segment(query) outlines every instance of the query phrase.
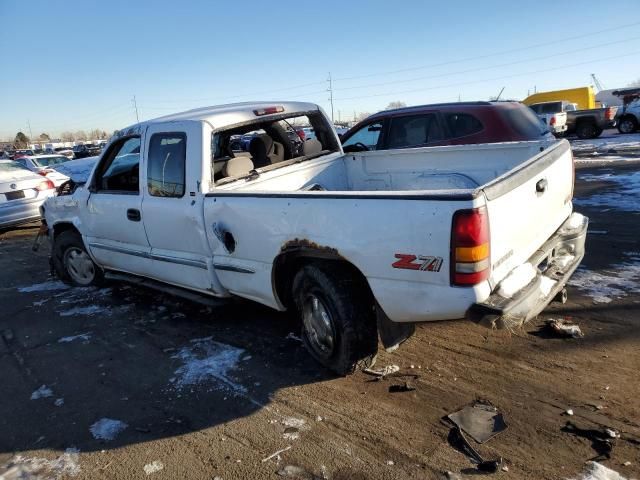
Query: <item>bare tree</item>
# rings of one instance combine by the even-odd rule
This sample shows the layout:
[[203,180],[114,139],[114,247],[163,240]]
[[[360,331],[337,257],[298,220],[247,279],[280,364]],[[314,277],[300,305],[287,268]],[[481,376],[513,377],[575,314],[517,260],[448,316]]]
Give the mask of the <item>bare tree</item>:
[[29,137],[28,137],[22,132],[18,132],[15,138],[14,142],[16,147],[19,148],[27,148],[30,141]]
[[87,135],[85,131],[83,130],[79,130],[75,132],[74,136],[76,141],[86,141],[87,139]]
[[39,136],[39,140],[43,142],[48,142],[51,140],[49,135],[46,133],[41,133]]
[[94,129],[89,132],[88,138],[92,140],[97,140],[101,138],[101,133],[103,132],[99,129]]
[[60,134],[60,137],[63,142],[73,142],[75,139],[74,135],[72,132],[68,131],[65,131]]
[[356,119],[357,122],[361,121],[365,119],[371,115],[371,113],[367,112],[361,112],[357,114]]
[[385,110],[389,110],[393,109],[402,108],[407,106],[405,102],[399,101],[392,101],[394,102],[390,102],[385,109]]
[[628,84],[628,87],[640,87],[640,78],[637,79]]

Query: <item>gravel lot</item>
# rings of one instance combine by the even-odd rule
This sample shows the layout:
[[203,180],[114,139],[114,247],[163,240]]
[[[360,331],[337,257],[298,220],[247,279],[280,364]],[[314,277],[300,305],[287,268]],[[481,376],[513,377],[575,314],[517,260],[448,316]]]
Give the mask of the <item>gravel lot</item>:
[[[591,218],[586,257],[564,305],[555,304],[523,329],[494,332],[464,321],[420,325],[415,336],[395,352],[380,354],[377,367],[396,364],[404,376],[379,380],[362,372],[346,378],[336,378],[313,363],[297,338],[298,328],[292,318],[244,301],[214,311],[161,294],[122,285],[101,289],[69,289],[49,277],[46,246],[34,255],[30,247],[37,230],[31,226],[0,233],[0,479],[70,478],[245,479],[288,478],[367,479],[439,478],[447,470],[471,477],[477,470],[468,457],[448,444],[449,429],[441,417],[477,399],[489,400],[504,414],[508,429],[476,449],[486,458],[503,457],[505,468],[494,477],[520,479],[579,478],[587,461],[595,458],[626,477],[640,476],[640,347],[640,237],[640,166],[632,162],[593,167],[584,162],[577,172],[576,208]],[[585,338],[557,338],[542,328],[549,318],[568,318],[579,324]],[[606,427],[620,432],[608,457],[594,435]],[[389,393],[389,387],[407,381],[416,391]]]

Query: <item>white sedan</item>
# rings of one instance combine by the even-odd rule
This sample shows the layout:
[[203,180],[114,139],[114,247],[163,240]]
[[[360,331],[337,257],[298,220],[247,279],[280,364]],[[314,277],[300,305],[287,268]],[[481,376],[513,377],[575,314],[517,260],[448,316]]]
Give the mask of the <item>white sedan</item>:
[[14,160],[30,170],[49,179],[54,183],[55,187],[59,187],[63,183],[69,180],[69,177],[59,172],[58,167],[64,163],[70,161],[68,157],[58,154],[54,154],[50,155],[41,155],[20,157],[20,158]]
[[0,228],[5,228],[14,225],[29,222],[40,218],[39,208],[46,199],[55,195],[56,190],[52,181],[29,170],[16,162],[8,160],[0,160]]

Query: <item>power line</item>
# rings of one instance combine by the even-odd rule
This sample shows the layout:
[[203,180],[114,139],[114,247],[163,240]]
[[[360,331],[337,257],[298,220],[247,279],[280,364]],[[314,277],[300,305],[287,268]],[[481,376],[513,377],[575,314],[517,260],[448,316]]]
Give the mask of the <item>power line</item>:
[[331,105],[331,118],[332,124],[334,121],[334,114],[333,93],[333,89],[331,73],[330,71],[327,79],[328,83],[329,101]]
[[140,123],[139,118],[138,109],[136,100],[136,96],[134,95],[132,99],[132,103],[135,111],[136,119],[136,123]]
[[621,58],[627,57],[640,54],[640,51],[631,52],[631,53],[588,61],[556,67],[503,76],[490,78],[486,79],[455,83],[450,83],[443,85],[400,91],[365,95],[341,98],[333,99],[337,101],[341,101],[365,98],[374,97],[378,97],[395,95],[407,93],[411,93],[444,88],[455,86],[461,86],[492,81],[504,80],[505,79],[537,74],[560,70],[567,68],[595,63]]
[[640,25],[640,22],[634,22],[634,23],[622,25],[574,36],[557,39],[547,42],[496,52],[488,54],[433,64],[410,67],[396,70],[379,72],[338,78],[333,80],[342,81],[399,73],[443,66],[475,60],[488,58],[492,57],[541,47],[551,45],[557,45],[562,42],[589,37],[607,32]]
[[408,83],[422,80],[452,76],[486,70],[526,63],[539,60],[545,60],[549,58],[557,57],[580,52],[627,42],[635,40],[640,40],[640,37],[634,37],[632,38],[624,39],[602,44],[561,52],[549,55],[542,56],[500,64],[473,68],[469,69],[446,73],[416,77],[410,79],[398,80],[353,86],[335,88],[336,91],[341,91],[359,89],[403,83]]

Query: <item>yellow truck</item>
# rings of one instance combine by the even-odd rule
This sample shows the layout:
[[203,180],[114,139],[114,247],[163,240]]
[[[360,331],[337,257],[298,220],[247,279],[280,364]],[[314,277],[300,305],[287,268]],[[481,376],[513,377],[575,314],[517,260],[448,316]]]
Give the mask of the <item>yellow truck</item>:
[[529,96],[523,100],[523,103],[528,106],[534,104],[552,101],[566,101],[570,103],[577,103],[577,110],[584,110],[597,108],[594,89],[591,86],[568,89],[536,93]]

